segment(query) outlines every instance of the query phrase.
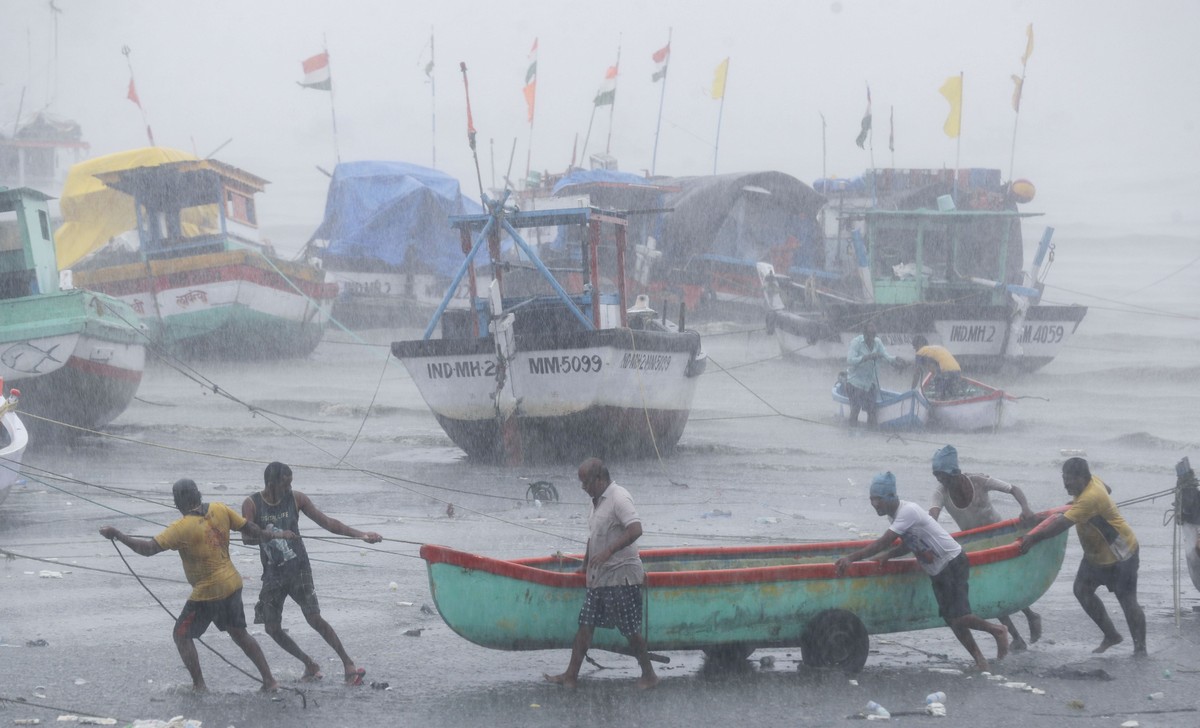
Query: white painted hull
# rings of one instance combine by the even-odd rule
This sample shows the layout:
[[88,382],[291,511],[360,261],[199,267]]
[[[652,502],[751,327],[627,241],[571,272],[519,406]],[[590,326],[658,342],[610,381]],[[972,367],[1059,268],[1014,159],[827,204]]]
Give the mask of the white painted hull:
[[[930,416],[929,403],[919,391],[913,390],[898,392],[887,390],[879,390],[877,394],[877,426],[882,429],[918,429],[924,427]],[[832,395],[835,406],[835,414],[840,419],[848,421],[850,413],[850,404],[840,382],[833,387]],[[865,422],[865,414],[859,414],[860,418]]]
[[6,499],[12,487],[21,477],[19,470],[24,453],[28,443],[28,434],[22,422],[15,412],[10,411],[0,416],[0,426],[4,430],[6,444],[0,448],[0,504]]

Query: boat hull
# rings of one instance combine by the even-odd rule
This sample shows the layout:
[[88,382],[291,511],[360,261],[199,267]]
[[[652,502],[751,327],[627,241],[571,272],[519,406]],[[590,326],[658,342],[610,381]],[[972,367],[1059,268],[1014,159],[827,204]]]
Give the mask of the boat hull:
[[144,322],[152,340],[163,343],[170,350],[191,355],[241,359],[305,357],[318,345],[328,322],[335,286],[325,283],[320,272],[308,266],[269,259],[251,251],[237,250],[78,271],[74,274],[77,285],[118,297],[130,305]]
[[1047,365],[1070,339],[1087,312],[1086,306],[1030,306],[1018,342],[1005,343],[1010,313],[1005,306],[964,306],[919,303],[904,305],[865,304],[832,304],[819,311],[773,311],[768,313],[768,328],[775,330],[784,357],[815,361],[844,361],[851,342],[860,334],[863,322],[870,320],[875,324],[878,338],[896,354],[908,350],[915,335],[924,335],[930,344],[939,344],[947,348],[967,371],[992,372],[1004,369],[1031,371]]
[[611,329],[515,337],[515,353],[506,370],[500,371],[493,339],[436,339],[394,343],[393,352],[403,363],[444,430],[456,444],[474,458],[493,459],[501,455],[501,419],[516,425],[525,455],[537,459],[573,459],[585,454],[606,457],[646,455],[671,451],[683,435],[703,360],[699,335]]
[[[745,647],[794,647],[803,645],[807,628],[818,615],[830,609],[852,612],[871,635],[944,626],[927,576],[911,558],[891,561],[882,568],[875,562],[858,562],[843,579],[834,576],[833,561],[867,542],[775,546],[650,550],[641,552],[647,572],[644,630],[650,650],[711,649],[734,645]],[[586,590],[582,574],[573,573],[579,561],[551,558],[502,561],[426,544],[420,553],[427,562],[432,595],[443,618],[454,631],[475,644],[504,650],[569,649],[572,644]],[[1051,586],[1061,566],[1066,546],[1066,532],[1037,544],[1023,556],[1013,538],[1024,532],[1015,521],[1008,521],[955,536],[969,553],[972,609],[980,617],[993,618],[1030,606]],[[592,644],[603,649],[627,651],[627,641],[614,629],[597,629]]]
[[12,488],[21,477],[19,470],[23,456],[29,440],[28,433],[23,423],[14,411],[6,411],[0,417],[0,427],[3,431],[3,437],[0,437],[0,505],[6,500]]
[[140,382],[145,362],[144,335],[131,308],[111,298],[86,291],[77,290],[0,301],[0,375],[8,385],[21,390],[20,410],[35,416],[25,420],[25,426],[37,433],[36,439],[61,433],[61,426],[43,422],[43,418],[87,429],[99,428],[119,416],[131,402]]
[[[904,430],[924,427],[930,417],[930,404],[922,392],[915,390],[900,392],[879,389],[877,393],[877,424],[881,429]],[[850,402],[845,392],[843,383],[839,381],[832,389],[832,395],[835,405],[835,413],[839,419],[848,420],[850,413]]]
[[929,424],[940,429],[959,431],[995,430],[1010,426],[1018,420],[1017,399],[1003,391],[972,379],[963,377],[964,391],[962,395],[940,400],[928,389],[928,377],[922,387],[930,409]]

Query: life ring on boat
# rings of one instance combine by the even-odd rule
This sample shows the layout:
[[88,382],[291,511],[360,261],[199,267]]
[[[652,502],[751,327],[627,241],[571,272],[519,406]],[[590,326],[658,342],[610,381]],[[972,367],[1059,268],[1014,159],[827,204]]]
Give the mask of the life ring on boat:
[[1032,182],[1026,179],[1019,179],[1012,182],[1009,187],[1010,194],[1014,201],[1019,204],[1025,204],[1032,201],[1036,194],[1036,189]]
[[828,609],[817,614],[807,625],[801,638],[801,654],[804,664],[813,667],[832,667],[850,674],[857,674],[864,667],[869,651],[869,636],[861,620],[852,612],[841,609]]

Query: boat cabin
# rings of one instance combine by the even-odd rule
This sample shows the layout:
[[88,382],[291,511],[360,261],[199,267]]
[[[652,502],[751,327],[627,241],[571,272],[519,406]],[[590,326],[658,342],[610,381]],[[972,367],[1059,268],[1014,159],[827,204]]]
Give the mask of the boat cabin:
[[134,197],[138,231],[143,255],[149,260],[226,251],[239,245],[262,248],[254,196],[264,190],[267,181],[230,165],[214,160],[189,160],[104,173],[96,175],[105,185]]
[[60,291],[48,204],[49,196],[31,188],[0,189],[0,299],[10,299]]
[[[1023,260],[1020,219],[1041,214],[1002,210],[936,210],[921,209],[902,211],[869,210],[861,213],[865,223],[865,252],[875,304],[903,304],[923,302],[965,303],[1003,305],[1008,295],[1003,285],[1020,283]],[[989,289],[983,282],[998,284]]]
[[[463,251],[468,255],[423,337],[428,339],[441,319],[443,338],[467,338],[487,336],[491,311],[498,308],[506,313],[520,309],[522,313],[514,321],[515,334],[532,333],[552,334],[628,326],[625,268],[626,220],[624,213],[588,207],[525,211],[503,211],[501,202],[489,201],[492,213],[451,217],[451,225],[460,232]],[[583,233],[575,237],[581,250],[577,268],[548,268],[523,238],[518,230],[553,226],[570,227]],[[479,298],[472,259],[486,241],[492,261],[501,261],[500,238],[506,232],[524,254],[516,261],[493,263],[493,280],[500,299]],[[446,311],[446,306],[465,274],[468,278],[472,305],[471,309]]]

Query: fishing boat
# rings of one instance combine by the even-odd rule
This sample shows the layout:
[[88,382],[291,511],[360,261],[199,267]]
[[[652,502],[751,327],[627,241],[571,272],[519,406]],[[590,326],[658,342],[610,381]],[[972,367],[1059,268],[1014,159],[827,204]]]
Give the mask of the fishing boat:
[[824,258],[823,239],[817,216],[826,199],[800,180],[777,170],[677,178],[661,177],[650,179],[614,170],[577,170],[561,178],[552,189],[555,196],[569,199],[585,194],[592,204],[605,209],[637,210],[640,214],[631,217],[629,274],[652,300],[684,305],[697,316],[708,319],[740,319],[761,317],[761,290],[755,263],[770,260],[781,273],[795,266],[812,267],[817,257]]
[[[644,300],[632,309],[627,304],[625,215],[591,207],[525,211],[506,209],[503,197],[493,201],[485,196],[487,213],[450,218],[468,252],[420,340],[393,342],[392,353],[401,360],[446,434],[471,457],[515,463],[525,458],[559,460],[591,455],[610,457],[669,453],[679,441],[688,419],[697,381],[707,362],[698,334],[655,313]],[[557,227],[577,243],[574,265],[550,270],[520,234],[521,229]],[[500,235],[507,233],[524,256],[518,261],[493,265],[487,296],[478,295],[474,258],[486,244],[493,261],[500,260]],[[468,281],[469,308],[447,310],[465,276]],[[441,338],[432,338],[440,323]]]
[[20,469],[23,456],[28,443],[28,433],[16,411],[19,400],[19,391],[11,390],[6,396],[3,391],[4,385],[0,380],[0,505],[6,500],[11,489],[21,478]]
[[30,415],[24,424],[37,432],[37,440],[68,434],[58,423],[91,430],[109,423],[126,409],[139,386],[145,362],[145,334],[132,307],[114,297],[73,287],[70,274],[61,275],[55,264],[55,244],[51,229],[47,195],[29,188],[0,189],[0,379],[22,391],[21,409]]
[[[862,541],[813,544],[653,549],[640,552],[646,572],[644,635],[650,651],[702,650],[711,655],[748,656],[754,649],[799,647],[805,664],[858,672],[866,662],[870,635],[944,627],[928,577],[912,557],[892,560],[882,567],[877,561],[855,562],[845,577],[835,577],[834,560],[869,543]],[[499,650],[570,649],[586,590],[584,574],[578,573],[580,555],[501,560],[426,543],[419,552],[427,564],[431,592],[442,618],[456,633],[475,644]],[[1010,614],[1033,604],[1054,582],[1066,553],[1066,532],[1038,543],[1022,556],[1017,540],[1027,530],[1015,519],[954,535],[969,556],[972,612],[987,619]],[[592,646],[626,654],[629,645],[616,630],[598,629]]]
[[[921,429],[930,419],[931,405],[922,391],[918,389],[895,391],[877,388],[876,405],[877,427],[887,430]],[[832,390],[832,397],[836,406],[835,413],[839,419],[848,420],[850,412],[850,401],[846,391],[847,382],[844,377],[839,377]]]
[[[256,198],[268,181],[215,159],[179,159],[180,153],[165,156],[156,150],[139,150],[89,161],[72,169],[63,196],[65,251],[59,266],[72,268],[76,285],[120,298],[133,307],[147,327],[150,339],[168,350],[182,354],[243,359],[301,357],[310,353],[321,340],[336,290],[314,264],[280,259],[259,232]],[[112,205],[103,207],[92,196],[102,191],[95,183],[119,194]],[[124,228],[132,216],[137,237],[116,233],[107,239],[102,231]]]
[[818,265],[784,271],[768,261],[759,262],[758,271],[767,312],[767,330],[777,335],[783,355],[801,360],[841,360],[867,320],[874,324],[879,339],[888,347],[907,348],[916,334],[947,348],[968,371],[984,372],[1008,369],[1028,371],[1047,365],[1070,339],[1087,312],[1087,307],[1043,303],[1044,265],[1052,250],[1053,229],[1047,226],[1031,262],[1023,271],[1022,222],[1041,213],[1021,212],[1016,207],[1032,199],[1031,183],[1002,184],[997,170],[905,170],[904,179],[878,176],[893,185],[872,198],[875,204],[843,206],[836,236],[826,250],[831,251]]
[[[330,181],[323,222],[308,241],[309,254],[320,260],[328,281],[339,287],[332,311],[333,319],[350,328],[425,324],[434,312],[462,258],[458,237],[448,222],[450,216],[482,212],[480,205],[462,194],[458,180],[440,171],[413,164],[385,161],[362,161],[337,164]],[[460,297],[451,303],[465,308],[469,303]],[[480,266],[487,264],[486,255],[481,254]]]
[[952,392],[939,392],[932,384],[933,376],[927,373],[919,387],[929,406],[929,424],[937,428],[956,431],[995,430],[1011,425],[1018,420],[1017,398],[1005,391],[968,377],[962,377]]

